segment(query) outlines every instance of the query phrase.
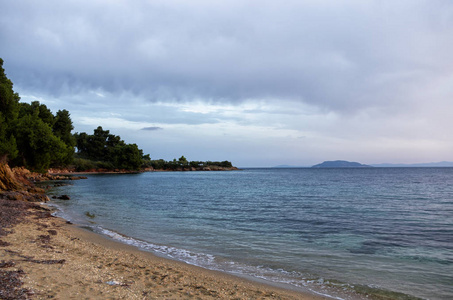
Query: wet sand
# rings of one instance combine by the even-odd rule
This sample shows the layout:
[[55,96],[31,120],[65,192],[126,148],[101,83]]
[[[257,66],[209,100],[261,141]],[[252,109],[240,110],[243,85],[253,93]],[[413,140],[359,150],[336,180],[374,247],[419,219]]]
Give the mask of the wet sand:
[[281,288],[206,269],[159,257],[131,246],[119,243],[102,236],[66,223],[65,220],[44,214],[26,216],[21,223],[14,225],[10,234],[1,237],[0,252],[0,265],[2,272],[22,270],[21,275],[23,295],[38,299],[193,299],[328,299],[308,293]]

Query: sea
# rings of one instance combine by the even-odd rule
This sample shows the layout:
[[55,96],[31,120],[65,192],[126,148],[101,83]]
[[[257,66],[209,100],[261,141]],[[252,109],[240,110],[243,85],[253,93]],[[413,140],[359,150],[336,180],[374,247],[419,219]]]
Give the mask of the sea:
[[69,185],[57,186],[51,190],[51,195],[68,194],[71,200],[52,199],[51,204],[57,208],[56,214],[74,223],[119,241],[162,256],[206,268],[331,297],[337,299],[453,299],[453,168],[345,168],[341,169],[283,168],[252,168],[235,171],[215,172],[148,172],[136,174],[92,174],[85,180],[71,181]]

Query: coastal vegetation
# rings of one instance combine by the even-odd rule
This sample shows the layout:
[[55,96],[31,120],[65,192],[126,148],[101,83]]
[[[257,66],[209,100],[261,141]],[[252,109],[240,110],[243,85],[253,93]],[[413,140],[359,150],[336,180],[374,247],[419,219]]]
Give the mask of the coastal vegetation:
[[105,130],[100,126],[95,129],[93,134],[91,135],[84,132],[80,133],[75,133],[74,137],[76,141],[77,152],[74,161],[76,168],[80,171],[90,169],[104,169],[139,170],[143,165],[145,160],[149,160],[149,155],[143,155],[143,150],[139,149],[136,144],[127,144],[118,136],[110,134],[109,130]]
[[20,95],[14,92],[12,81],[7,77],[3,68],[3,61],[0,57],[0,163],[7,163],[13,167],[25,167],[33,171],[44,173],[50,168],[59,169],[68,169],[78,171],[128,171],[151,170],[167,170],[171,171],[180,170],[210,170],[233,169],[232,163],[227,161],[215,162],[188,161],[183,155],[178,160],[166,161],[162,159],[154,160],[135,144],[126,143],[121,137],[113,134],[99,126],[94,130],[93,134],[81,133],[72,133],[74,128],[69,111],[63,109],[54,114],[46,105],[36,101],[29,103],[20,102]]
[[207,170],[223,170],[236,169],[231,162],[227,161],[217,162],[219,161],[189,161],[182,155],[178,160],[174,159],[171,161],[166,161],[162,159],[156,160],[151,160],[145,163],[149,166],[156,170],[180,171]]

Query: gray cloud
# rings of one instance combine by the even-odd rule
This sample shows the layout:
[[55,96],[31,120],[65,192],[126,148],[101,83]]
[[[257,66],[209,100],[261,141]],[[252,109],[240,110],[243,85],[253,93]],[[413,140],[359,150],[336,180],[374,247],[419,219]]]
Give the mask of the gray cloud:
[[163,129],[162,127],[152,126],[150,127],[145,127],[140,130],[151,131],[161,130]]
[[[205,160],[207,152],[222,155],[208,159],[228,159],[248,165],[288,164],[306,164],[299,159],[312,159],[311,163],[348,157],[366,163],[387,161],[412,162],[451,160],[452,142],[447,128],[453,127],[450,114],[453,109],[453,61],[451,57],[453,46],[453,3],[449,0],[358,1],[354,0],[320,1],[305,0],[273,1],[202,1],[153,0],[119,1],[97,0],[42,1],[23,0],[19,1],[0,1],[0,52],[8,76],[24,99],[44,101],[53,111],[64,108],[70,111],[77,130],[91,131],[93,125],[114,126],[120,135],[157,152],[177,156],[185,148],[196,159]],[[153,131],[153,139],[144,139],[141,129]],[[221,157],[234,152],[235,157]]]
[[387,107],[408,99],[443,74],[452,70],[450,51],[453,47],[453,30],[452,3],[448,1],[368,1],[361,3],[346,0],[319,3],[310,1],[289,1],[284,4],[274,1],[249,2],[237,1],[223,1],[212,3],[201,1],[182,3],[178,1],[120,1],[113,3],[102,1],[48,1],[41,3],[30,1],[4,1],[0,6],[4,13],[0,25],[0,49],[9,73],[16,83],[30,90],[43,91],[57,97],[67,94],[76,94],[88,89],[100,89],[114,94],[125,91],[150,101],[188,101],[197,100],[235,103],[253,99],[301,101],[340,112],[378,106]]

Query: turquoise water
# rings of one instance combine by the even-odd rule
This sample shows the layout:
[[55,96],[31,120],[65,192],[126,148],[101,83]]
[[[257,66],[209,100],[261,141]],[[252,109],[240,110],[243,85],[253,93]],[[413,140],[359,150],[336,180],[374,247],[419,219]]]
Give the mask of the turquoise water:
[[60,209],[60,214],[74,222],[91,226],[95,230],[111,237],[156,253],[204,267],[298,286],[344,299],[353,297],[356,292],[366,292],[376,296],[381,293],[394,298],[406,295],[428,299],[453,299],[453,168],[361,168],[355,169],[249,169],[227,172],[161,172],[121,175],[90,175],[87,180],[75,181],[73,185],[56,188],[53,193],[70,195],[71,201],[53,200]]

